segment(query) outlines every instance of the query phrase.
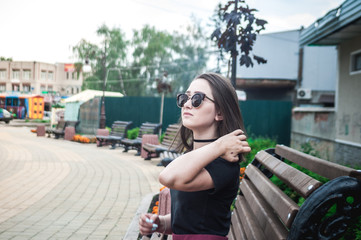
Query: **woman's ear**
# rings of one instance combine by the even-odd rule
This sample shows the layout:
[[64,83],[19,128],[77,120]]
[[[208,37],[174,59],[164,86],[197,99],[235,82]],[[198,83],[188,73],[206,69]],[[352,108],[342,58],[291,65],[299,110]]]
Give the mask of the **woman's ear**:
[[223,116],[219,111],[215,117],[215,120],[218,121],[222,121],[223,120]]

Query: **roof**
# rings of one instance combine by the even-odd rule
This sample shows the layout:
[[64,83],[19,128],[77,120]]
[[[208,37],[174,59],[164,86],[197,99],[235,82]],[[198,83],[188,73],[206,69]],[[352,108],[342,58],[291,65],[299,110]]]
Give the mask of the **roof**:
[[319,19],[307,28],[302,31],[300,37],[300,45],[337,45],[341,42],[348,39],[352,38],[361,34],[361,1],[357,0],[346,0],[338,7],[329,11],[326,15]]
[[[65,103],[72,102],[85,102],[95,97],[102,96],[103,96],[103,91],[93,90],[88,89],[70,97],[64,100]],[[107,97],[123,97],[123,94],[122,94],[118,92],[111,92],[105,91],[104,94]]]

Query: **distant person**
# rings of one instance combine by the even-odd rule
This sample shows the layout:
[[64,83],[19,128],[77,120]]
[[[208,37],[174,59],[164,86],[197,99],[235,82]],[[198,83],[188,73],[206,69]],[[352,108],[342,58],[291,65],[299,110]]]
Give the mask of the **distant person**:
[[231,218],[230,206],[236,197],[239,185],[239,177],[240,169],[239,162],[242,158],[242,153],[251,152],[246,139],[242,116],[239,107],[236,93],[229,80],[215,73],[206,73],[198,76],[191,83],[186,93],[177,95],[177,105],[182,109],[180,135],[182,142],[180,149],[186,148],[186,153],[172,161],[161,173],[159,177],[160,183],[169,188],[171,193],[171,214],[160,216],[148,213],[141,216],[139,222],[140,233],[145,236],[155,232],[172,234],[173,240],[194,239],[220,240],[227,239]]

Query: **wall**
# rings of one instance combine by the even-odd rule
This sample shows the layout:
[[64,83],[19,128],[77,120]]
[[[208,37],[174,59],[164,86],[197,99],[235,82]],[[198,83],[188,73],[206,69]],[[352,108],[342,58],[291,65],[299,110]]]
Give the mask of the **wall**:
[[330,109],[324,108],[311,108],[307,107],[303,108],[301,107],[293,109],[292,114],[291,143],[291,147],[300,150],[305,143],[311,145],[316,156],[330,161],[345,165],[361,167],[361,147],[348,142],[343,142],[336,139],[337,131],[336,125],[337,125],[337,114],[331,107]]
[[299,47],[298,43],[299,37],[299,30],[295,30],[291,31],[279,32],[258,35],[253,49],[253,53],[266,59],[268,63],[264,64],[258,64],[253,60],[255,66],[247,68],[244,66],[240,67],[239,62],[237,66],[237,78],[249,78],[282,79],[297,79],[298,75],[298,55]]
[[323,108],[312,108],[308,107],[302,108],[301,107],[293,109],[292,114],[291,143],[291,147],[296,149],[301,150],[304,143],[309,143],[316,150],[319,157],[332,161],[335,161],[334,154],[334,140],[336,132],[335,129],[335,113],[333,108],[329,109]]
[[330,91],[335,91],[336,87],[337,72],[337,50],[335,46],[304,46],[303,63],[303,73],[301,85],[300,87],[304,88],[308,88],[313,90]]
[[361,36],[358,37],[342,43],[339,48],[339,70],[340,68],[339,76],[337,98],[337,108],[336,137],[336,141],[342,143],[348,143],[357,146],[361,149],[361,73],[350,75],[350,53],[356,51],[361,50]]

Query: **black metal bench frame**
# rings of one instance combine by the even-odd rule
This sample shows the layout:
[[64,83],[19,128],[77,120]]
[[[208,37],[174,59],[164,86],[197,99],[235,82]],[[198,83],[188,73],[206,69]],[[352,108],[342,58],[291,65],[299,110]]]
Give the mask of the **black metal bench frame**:
[[[228,237],[230,240],[251,239],[289,239],[293,240],[316,239],[337,239],[343,235],[352,221],[361,214],[361,171],[350,168],[321,159],[317,158],[282,145],[277,145],[276,148],[258,152],[253,162],[247,166],[244,177],[240,185],[240,193],[235,202],[235,208],[232,214],[231,227]],[[295,190],[301,196],[306,199],[300,207],[269,179],[273,174],[290,188]],[[323,184],[314,178],[298,170],[294,167],[284,162],[283,158],[330,180]],[[335,207],[336,212],[329,211]]]

